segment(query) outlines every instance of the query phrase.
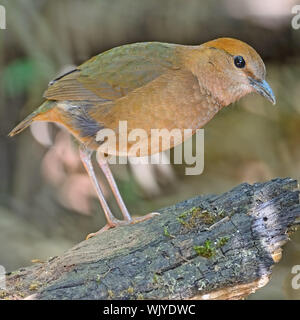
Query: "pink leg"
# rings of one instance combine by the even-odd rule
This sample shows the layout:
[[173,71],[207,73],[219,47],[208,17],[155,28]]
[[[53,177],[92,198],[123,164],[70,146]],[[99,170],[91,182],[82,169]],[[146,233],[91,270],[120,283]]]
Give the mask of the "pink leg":
[[116,219],[111,212],[111,211],[105,199],[95,175],[91,160],[92,151],[87,149],[83,146],[81,146],[79,151],[80,153],[80,157],[86,170],[90,177],[97,194],[105,215],[107,221],[107,225],[97,232],[98,233],[88,235],[88,238],[102,232],[114,227],[118,225],[123,222]]
[[132,223],[136,223],[147,220],[151,218],[156,215],[159,215],[159,213],[150,213],[141,217],[136,218],[132,219],[124,203],[114,179],[110,169],[107,162],[104,157],[97,157],[98,163],[104,174],[110,186],[118,204],[125,220],[120,221],[116,219],[113,215],[105,199],[95,175],[91,160],[91,156],[93,151],[89,150],[82,145],[80,148],[80,156],[83,163],[92,181],[94,187],[96,191],[107,221],[107,225],[98,231],[99,232],[88,234],[87,239],[112,228],[122,225],[127,225]]
[[133,221],[124,202],[118,188],[116,183],[109,166],[105,158],[100,154],[99,156],[97,153],[97,159],[98,163],[104,174],[111,188],[119,207],[125,220],[129,222]]
[[109,166],[106,159],[105,159],[104,155],[98,153],[97,155],[97,159],[98,163],[106,178],[111,188],[116,200],[124,218],[124,222],[131,223],[136,223],[144,221],[149,219],[156,215],[159,215],[159,213],[150,213],[146,215],[132,219],[131,215],[130,215],[126,206],[123,200],[116,183]]

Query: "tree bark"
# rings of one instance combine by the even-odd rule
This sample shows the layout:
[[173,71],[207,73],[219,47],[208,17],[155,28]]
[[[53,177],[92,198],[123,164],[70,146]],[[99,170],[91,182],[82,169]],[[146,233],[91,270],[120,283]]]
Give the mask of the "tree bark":
[[52,258],[45,262],[21,269],[8,275],[7,280],[7,290],[1,293],[4,299],[32,298],[37,299],[241,299],[265,285],[269,280],[274,263],[280,261],[282,246],[288,241],[290,232],[295,230],[300,218],[299,193],[296,180],[285,178],[251,185],[244,183],[221,195],[213,195],[199,196],[160,210],[161,215],[145,222],[113,229],[89,240],[81,242],[61,256]]

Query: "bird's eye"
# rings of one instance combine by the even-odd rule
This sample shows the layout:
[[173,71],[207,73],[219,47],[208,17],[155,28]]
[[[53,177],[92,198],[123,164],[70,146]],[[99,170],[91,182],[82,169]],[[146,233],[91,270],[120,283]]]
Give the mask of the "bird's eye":
[[235,56],[234,59],[234,63],[237,68],[244,68],[246,63],[243,57],[241,56]]

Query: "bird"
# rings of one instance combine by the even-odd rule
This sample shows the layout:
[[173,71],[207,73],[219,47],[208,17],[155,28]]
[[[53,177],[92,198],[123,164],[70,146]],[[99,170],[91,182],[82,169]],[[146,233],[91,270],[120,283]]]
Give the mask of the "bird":
[[[89,238],[115,227],[140,222],[154,217],[157,213],[152,213],[136,218],[132,218],[121,196],[107,160],[107,154],[98,152],[106,141],[97,138],[102,130],[109,129],[118,139],[122,139],[122,133],[117,125],[122,121],[126,121],[128,131],[141,128],[151,135],[151,129],[191,129],[193,134],[211,120],[220,110],[250,93],[255,92],[269,100],[272,104],[276,103],[275,95],[266,80],[266,70],[263,60],[255,50],[246,43],[234,38],[218,38],[199,45],[186,45],[156,42],[144,42],[128,44],[113,48],[97,55],[75,68],[50,82],[44,94],[45,101],[10,132],[9,137],[19,133],[35,121],[55,122],[64,126],[79,142],[79,155],[95,189],[106,218],[106,225],[96,232],[88,235]],[[116,219],[107,203],[94,172],[91,155],[97,150],[97,161],[105,176],[121,211],[123,219]],[[151,155],[165,150],[160,144],[152,149],[148,148],[140,156]],[[133,156],[127,149],[122,149],[118,143],[112,154],[117,155]],[[175,142],[168,147],[175,146]]]

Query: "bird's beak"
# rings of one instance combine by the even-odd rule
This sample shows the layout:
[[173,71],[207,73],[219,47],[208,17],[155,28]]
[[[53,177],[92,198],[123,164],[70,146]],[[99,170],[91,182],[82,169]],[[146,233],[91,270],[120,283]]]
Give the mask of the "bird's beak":
[[249,76],[249,81],[251,86],[255,89],[256,92],[268,99],[271,103],[275,105],[276,103],[276,99],[274,94],[271,88],[268,83],[264,80],[257,80],[250,77]]

